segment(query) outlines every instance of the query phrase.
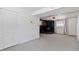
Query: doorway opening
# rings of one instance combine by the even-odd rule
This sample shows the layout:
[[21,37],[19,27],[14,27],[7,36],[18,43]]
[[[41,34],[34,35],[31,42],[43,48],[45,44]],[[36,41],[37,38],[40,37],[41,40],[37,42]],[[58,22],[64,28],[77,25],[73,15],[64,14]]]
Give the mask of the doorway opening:
[[52,20],[40,20],[41,22],[40,29],[40,33],[51,34],[55,33],[54,32],[54,27],[55,29],[54,25],[54,21]]

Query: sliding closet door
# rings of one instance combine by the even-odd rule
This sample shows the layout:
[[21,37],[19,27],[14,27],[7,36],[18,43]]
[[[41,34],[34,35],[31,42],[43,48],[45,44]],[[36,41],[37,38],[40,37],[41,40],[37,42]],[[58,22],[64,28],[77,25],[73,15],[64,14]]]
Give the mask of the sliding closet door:
[[68,28],[68,34],[71,35],[76,35],[77,28],[76,30],[77,26],[77,18],[75,17],[71,18],[68,18],[67,21],[68,26],[67,24]]
[[4,48],[11,46],[16,45],[17,41],[16,43],[16,37],[17,25],[17,17],[16,13],[15,13],[11,11],[5,10],[6,9],[2,10],[3,22],[3,38],[4,42],[3,40],[4,44]]

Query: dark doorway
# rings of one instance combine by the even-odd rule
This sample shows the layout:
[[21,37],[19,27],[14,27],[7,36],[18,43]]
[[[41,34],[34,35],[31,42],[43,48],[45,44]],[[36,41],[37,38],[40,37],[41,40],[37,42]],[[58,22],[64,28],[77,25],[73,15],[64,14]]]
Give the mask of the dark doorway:
[[54,21],[50,20],[41,20],[42,23],[40,27],[40,33],[46,33],[50,34],[54,33]]

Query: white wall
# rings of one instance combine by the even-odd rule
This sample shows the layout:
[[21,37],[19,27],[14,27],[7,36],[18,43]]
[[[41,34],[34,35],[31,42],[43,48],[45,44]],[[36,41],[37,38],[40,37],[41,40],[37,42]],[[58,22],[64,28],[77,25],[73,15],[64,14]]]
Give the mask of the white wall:
[[77,38],[79,42],[79,16],[78,14],[77,23]]
[[77,23],[78,17],[77,17],[79,13],[79,11],[73,11],[75,12],[71,12],[64,15],[67,15],[67,20],[66,18],[67,22],[67,28],[68,26],[67,30],[67,34],[70,35],[77,35]]
[[39,18],[37,17],[35,17],[31,15],[30,14],[28,11],[25,11],[19,8],[20,9],[16,8],[4,8],[0,9],[0,49],[3,49],[14,45],[23,43],[34,39],[39,38]]
[[[62,15],[65,15],[67,17],[63,19],[62,20],[62,21],[65,20],[65,34],[71,35],[75,35],[76,37],[77,33],[77,16],[79,13],[79,11],[74,11],[76,12],[70,12]],[[54,30],[57,32],[55,33],[62,32],[62,34],[64,29],[60,30],[62,29],[60,28],[61,29],[57,28],[59,30]],[[58,22],[57,19],[54,21]],[[61,22],[61,19],[59,19],[60,20]],[[60,17],[61,17],[61,16],[60,15]]]
[[77,35],[77,31],[76,33],[77,29],[77,17],[70,17],[72,18],[68,18],[67,21],[67,27],[68,33],[66,34],[71,35]]
[[[62,21],[64,25],[64,27],[61,26],[57,27],[55,25],[55,33],[65,34],[70,35],[75,35],[76,37],[77,33],[77,17],[70,17],[66,19],[65,19],[67,24],[65,24],[63,19],[61,20],[56,20],[55,23],[56,25],[60,22]],[[65,32],[65,27],[66,29],[67,32]]]
[[13,12],[25,15],[27,15],[27,16],[31,15],[30,11],[29,13],[28,10],[22,9],[22,7],[4,7],[1,9],[3,9]]
[[[22,15],[19,15],[18,18],[18,24],[17,37],[19,43],[27,42],[27,41],[38,38],[39,36],[39,18],[31,16],[26,16],[26,17]],[[31,24],[31,22],[32,22],[32,23]]]

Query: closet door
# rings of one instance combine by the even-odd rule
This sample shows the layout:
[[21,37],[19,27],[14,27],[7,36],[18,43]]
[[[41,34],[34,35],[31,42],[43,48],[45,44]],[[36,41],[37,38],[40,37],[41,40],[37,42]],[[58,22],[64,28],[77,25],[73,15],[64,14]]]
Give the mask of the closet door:
[[3,40],[4,44],[4,48],[6,48],[17,44],[16,40],[16,36],[17,26],[17,17],[16,13],[15,13],[11,11],[6,10],[2,10],[2,14],[4,18],[3,19],[3,35],[4,37],[3,38],[4,42]]

